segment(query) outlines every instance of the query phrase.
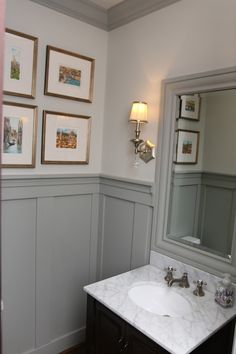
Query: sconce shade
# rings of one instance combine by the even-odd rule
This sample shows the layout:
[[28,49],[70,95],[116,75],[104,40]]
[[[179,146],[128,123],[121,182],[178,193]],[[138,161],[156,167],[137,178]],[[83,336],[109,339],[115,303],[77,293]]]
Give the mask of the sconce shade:
[[130,114],[129,121],[138,122],[136,121],[143,122],[147,122],[147,104],[146,102],[134,101],[132,105],[131,113]]

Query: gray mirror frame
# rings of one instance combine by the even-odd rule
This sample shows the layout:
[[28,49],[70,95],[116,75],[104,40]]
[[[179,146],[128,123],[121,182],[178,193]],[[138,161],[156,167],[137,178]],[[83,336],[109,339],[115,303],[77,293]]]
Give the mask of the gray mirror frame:
[[165,238],[167,226],[167,221],[169,205],[170,187],[173,156],[177,100],[179,96],[188,93],[201,92],[205,92],[236,88],[236,66],[230,68],[213,71],[165,80],[162,82],[161,107],[158,131],[158,139],[155,180],[154,189],[154,209],[152,243],[151,249],[173,258],[204,270],[213,274],[220,275],[226,272],[232,274],[234,282],[236,279],[236,224],[234,231],[234,238],[232,246],[232,256],[231,260],[216,255],[199,249],[196,249],[188,245],[182,244]]

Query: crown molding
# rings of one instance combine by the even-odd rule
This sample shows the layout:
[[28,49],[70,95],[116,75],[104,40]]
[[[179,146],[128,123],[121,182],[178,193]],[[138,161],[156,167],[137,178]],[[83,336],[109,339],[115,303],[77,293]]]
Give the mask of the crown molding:
[[153,12],[159,10],[163,8],[171,5],[181,0],[127,0],[113,7],[108,10],[108,23],[107,30],[110,31],[117,28],[122,26],[136,19],[140,18]]
[[39,4],[89,24],[105,30],[110,31],[126,24],[134,20],[173,4],[182,0],[127,0],[107,10],[95,4],[89,0],[29,0]]
[[42,5],[56,11],[84,22],[97,27],[104,30],[108,30],[107,21],[108,23],[107,16],[107,10],[87,0],[35,0],[29,0],[40,5]]

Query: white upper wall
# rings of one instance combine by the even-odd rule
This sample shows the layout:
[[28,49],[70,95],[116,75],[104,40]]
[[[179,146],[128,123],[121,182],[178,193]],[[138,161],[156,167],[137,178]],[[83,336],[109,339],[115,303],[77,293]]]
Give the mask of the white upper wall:
[[[137,169],[131,165],[134,159],[133,148],[130,140],[134,135],[135,126],[127,121],[132,101],[139,99],[147,101],[149,105],[149,123],[142,127],[141,138],[148,139],[157,144],[158,122],[159,115],[161,80],[167,78],[222,68],[236,65],[236,0],[183,0],[130,23],[109,33],[34,3],[28,0],[7,0],[6,19],[6,27],[39,37],[39,44],[36,100],[5,96],[5,100],[39,106],[38,120],[36,169],[4,169],[3,174],[35,174],[104,173],[121,177],[133,178],[154,182],[155,160],[146,164],[140,160],[140,165]],[[40,165],[42,114],[43,109],[86,115],[92,115],[92,128],[90,160],[89,165],[78,166],[48,165]],[[95,58],[94,100],[92,104],[46,96],[43,94],[44,86],[45,54],[47,44]],[[104,122],[104,103],[106,95],[105,118]],[[107,64],[107,45],[108,47],[108,67]]]
[[[4,96],[5,101],[9,101],[37,105],[38,107],[37,155],[36,164],[36,168],[32,169],[2,169],[3,174],[21,174],[25,175],[40,174],[100,173],[101,167],[104,110],[107,62],[107,52],[108,34],[107,32],[34,3],[28,0],[7,0],[6,5],[6,27],[28,34],[35,36],[39,38],[36,99],[27,99],[10,96]],[[89,165],[41,165],[41,143],[42,121],[42,109],[68,113],[92,116],[90,155]],[[45,58],[46,52],[46,45],[50,45],[90,57],[95,58],[95,67],[94,86],[93,103],[88,103],[46,96],[43,94],[44,88]]]
[[236,65],[236,0],[183,0],[170,6],[146,16],[109,33],[108,54],[108,83],[106,101],[104,132],[104,142],[102,172],[123,177],[137,178],[141,180],[154,181],[155,161],[151,161],[146,165],[142,161],[138,169],[132,168],[133,154],[133,148],[129,140],[133,137],[134,126],[128,123],[128,116],[132,101],[141,99],[149,103],[149,123],[142,128],[141,137],[157,143],[157,135],[160,101],[161,80],[168,78],[212,70]]

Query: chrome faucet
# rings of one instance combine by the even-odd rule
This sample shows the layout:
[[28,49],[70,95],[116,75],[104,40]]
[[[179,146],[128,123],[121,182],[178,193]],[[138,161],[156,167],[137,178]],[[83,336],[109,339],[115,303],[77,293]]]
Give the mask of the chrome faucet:
[[180,278],[174,278],[170,279],[167,283],[170,288],[173,284],[174,283],[179,283],[179,286],[185,288],[186,288],[190,287],[188,279],[188,276],[186,272],[184,272],[182,277]]

